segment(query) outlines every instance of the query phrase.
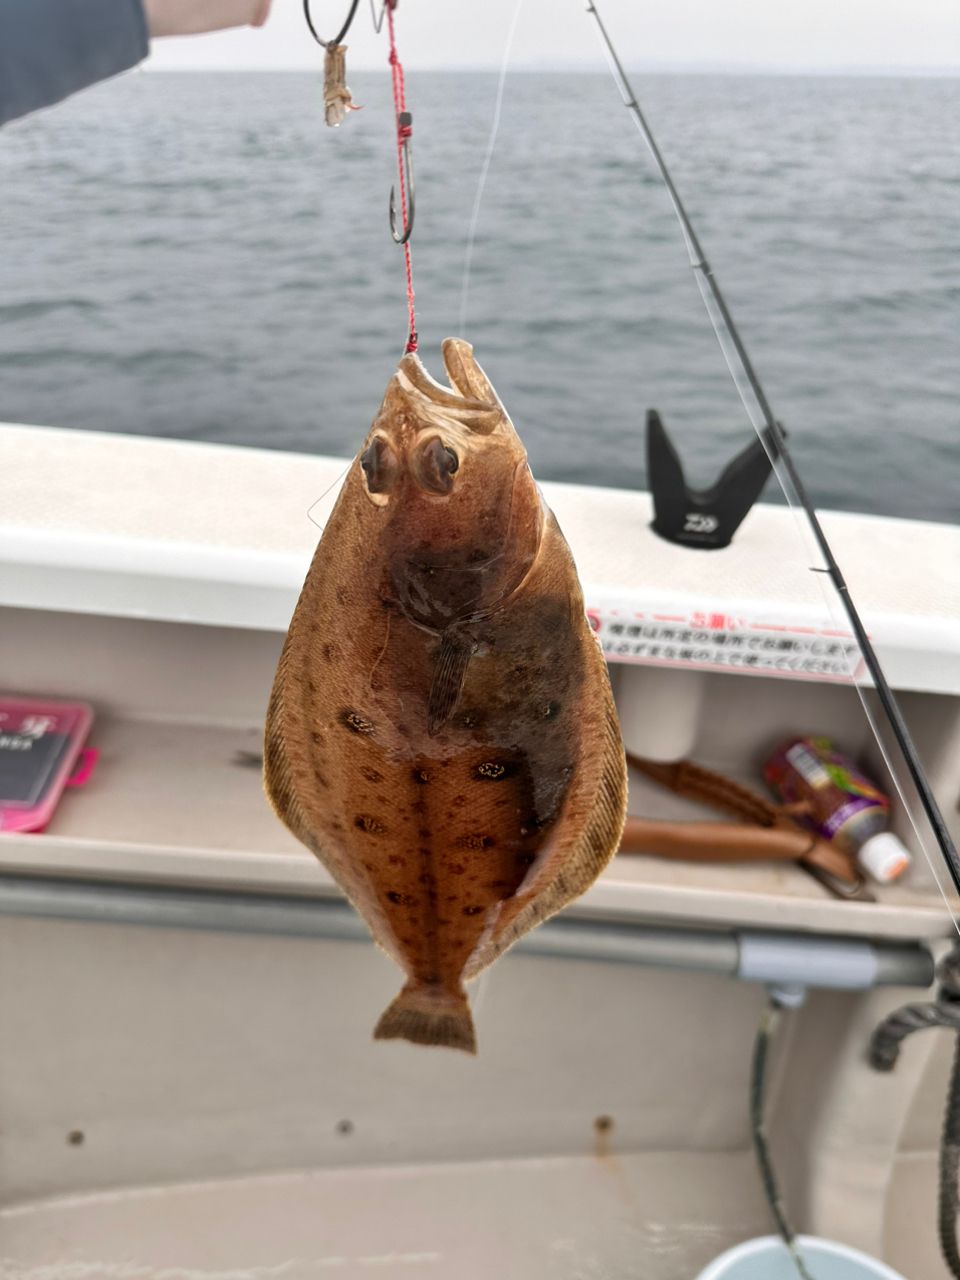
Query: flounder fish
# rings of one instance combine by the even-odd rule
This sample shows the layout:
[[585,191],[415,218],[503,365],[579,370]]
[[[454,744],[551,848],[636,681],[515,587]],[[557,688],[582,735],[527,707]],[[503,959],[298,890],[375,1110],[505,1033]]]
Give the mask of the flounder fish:
[[625,759],[605,661],[588,623],[572,555],[532,476],[520,438],[466,342],[449,338],[442,346],[450,387],[434,382],[414,353],[403,356],[360,454],[350,468],[314,556],[282,651],[268,712],[264,757],[265,789],[278,816],[330,871],[383,948],[405,972],[408,981],[376,1025],[375,1036],[475,1050],[475,1034],[464,985],[529,930],[586,890],[617,850],[627,807]]

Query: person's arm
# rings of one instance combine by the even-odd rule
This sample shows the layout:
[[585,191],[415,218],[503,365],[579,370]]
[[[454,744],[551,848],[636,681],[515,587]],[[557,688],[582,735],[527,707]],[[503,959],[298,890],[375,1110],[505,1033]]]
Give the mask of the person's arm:
[[270,0],[0,0],[0,125],[58,101],[87,86],[131,68],[148,56],[150,36],[185,35],[234,26],[263,24],[270,10]]
[[148,55],[148,29],[141,0],[0,0],[0,124],[51,104],[95,82],[131,68]]

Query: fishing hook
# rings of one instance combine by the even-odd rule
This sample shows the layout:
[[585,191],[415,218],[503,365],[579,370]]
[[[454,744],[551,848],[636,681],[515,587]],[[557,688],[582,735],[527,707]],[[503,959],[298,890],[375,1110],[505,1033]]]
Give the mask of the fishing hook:
[[303,11],[306,22],[311,33],[318,44],[325,48],[330,48],[341,44],[350,29],[359,6],[359,0],[351,0],[351,4],[344,23],[341,29],[333,39],[327,40],[320,37],[313,23],[310,8],[310,0],[303,0]]
[[403,184],[405,191],[404,225],[402,230],[398,230],[397,209],[395,186],[391,186],[389,201],[389,215],[391,234],[396,244],[403,245],[408,242],[413,230],[415,215],[415,192],[413,163],[410,148],[410,133],[412,129],[412,114],[407,111],[399,112],[397,119],[400,136],[405,180]]

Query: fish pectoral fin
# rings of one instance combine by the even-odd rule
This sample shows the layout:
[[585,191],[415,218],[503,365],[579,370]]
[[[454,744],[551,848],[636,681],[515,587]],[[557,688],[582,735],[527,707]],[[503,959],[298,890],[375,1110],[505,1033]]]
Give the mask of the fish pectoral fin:
[[415,982],[407,984],[381,1016],[374,1033],[374,1039],[404,1039],[417,1044],[458,1048],[469,1053],[476,1053],[476,1038],[469,1003],[462,989],[455,993],[442,988]]
[[428,732],[432,735],[440,730],[457,708],[469,663],[476,650],[476,644],[448,631],[443,634],[434,659],[434,672],[428,700]]

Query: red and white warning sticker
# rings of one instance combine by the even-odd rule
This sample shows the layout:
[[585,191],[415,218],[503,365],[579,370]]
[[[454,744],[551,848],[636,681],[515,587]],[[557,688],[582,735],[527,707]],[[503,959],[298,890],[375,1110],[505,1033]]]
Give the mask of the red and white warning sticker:
[[847,681],[858,678],[863,668],[862,654],[850,632],[827,626],[806,625],[798,621],[771,620],[744,610],[695,609],[637,610],[628,607],[588,603],[587,615],[608,660],[680,667],[714,668],[800,679]]

